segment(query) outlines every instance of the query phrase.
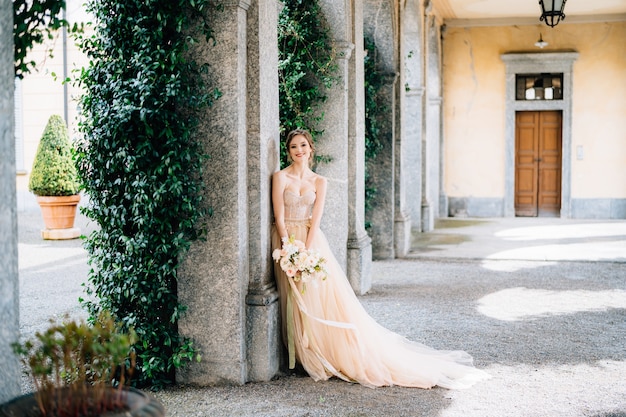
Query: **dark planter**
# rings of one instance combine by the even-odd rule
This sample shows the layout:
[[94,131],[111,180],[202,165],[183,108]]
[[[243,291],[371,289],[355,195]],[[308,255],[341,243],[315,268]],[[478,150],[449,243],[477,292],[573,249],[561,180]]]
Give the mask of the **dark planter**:
[[[133,388],[128,388],[126,392],[125,410],[110,411],[98,416],[92,415],[88,417],[165,417],[165,412],[163,406],[153,397],[143,392]],[[0,405],[0,417],[42,417],[42,413],[39,409],[34,393],[29,393],[16,398],[4,404]]]

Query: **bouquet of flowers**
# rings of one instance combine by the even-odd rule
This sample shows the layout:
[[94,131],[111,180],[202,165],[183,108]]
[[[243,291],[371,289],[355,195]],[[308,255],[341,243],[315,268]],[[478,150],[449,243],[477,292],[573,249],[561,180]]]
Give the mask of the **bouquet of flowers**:
[[327,276],[327,272],[325,266],[325,259],[317,252],[310,250],[306,250],[304,243],[292,236],[289,238],[283,238],[283,244],[281,249],[275,249],[272,255],[273,259],[280,264],[281,269],[295,282],[301,281],[304,283],[313,282],[319,279],[325,280]]

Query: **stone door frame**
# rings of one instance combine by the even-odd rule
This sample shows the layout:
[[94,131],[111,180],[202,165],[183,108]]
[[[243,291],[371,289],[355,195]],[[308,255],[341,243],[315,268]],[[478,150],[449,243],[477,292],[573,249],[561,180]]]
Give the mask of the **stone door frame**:
[[[572,121],[573,85],[572,78],[573,64],[579,56],[578,52],[548,52],[546,53],[505,53],[500,56],[506,67],[505,88],[506,93],[505,128],[505,180],[504,217],[515,217],[514,197],[515,193],[515,112],[520,111],[531,111],[560,110],[562,114],[562,153],[561,204],[560,218],[571,218],[571,165],[572,143]],[[515,101],[515,74],[531,74],[534,73],[563,73],[563,100]]]

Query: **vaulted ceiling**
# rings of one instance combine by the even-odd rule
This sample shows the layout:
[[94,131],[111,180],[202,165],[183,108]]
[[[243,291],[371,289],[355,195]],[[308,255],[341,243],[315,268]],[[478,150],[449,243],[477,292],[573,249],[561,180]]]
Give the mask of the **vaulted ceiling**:
[[[433,5],[446,24],[524,24],[539,23],[540,9],[538,0],[433,0]],[[564,11],[566,18],[562,23],[575,23],[591,21],[607,21],[626,20],[626,0],[567,0]]]

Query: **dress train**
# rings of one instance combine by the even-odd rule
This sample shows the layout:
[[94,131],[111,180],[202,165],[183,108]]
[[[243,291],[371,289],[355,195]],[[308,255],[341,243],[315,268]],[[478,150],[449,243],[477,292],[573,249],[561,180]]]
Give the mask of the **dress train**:
[[[332,253],[323,232],[318,231],[310,248],[317,251],[325,258],[328,275],[326,280],[309,282],[306,286],[287,277],[278,264],[275,264],[275,272],[280,296],[283,338],[290,352],[315,381],[326,380],[333,376],[370,387],[398,385],[407,387],[430,388],[436,386],[453,389],[465,388],[490,377],[487,373],[472,366],[472,357],[464,351],[440,351],[412,341],[381,326],[364,309],[351,287],[342,269]],[[308,219],[286,219],[286,226],[290,236],[305,242],[309,227]],[[303,197],[285,194],[285,204],[298,205]],[[280,248],[282,244],[275,227],[272,233],[272,248]]]

